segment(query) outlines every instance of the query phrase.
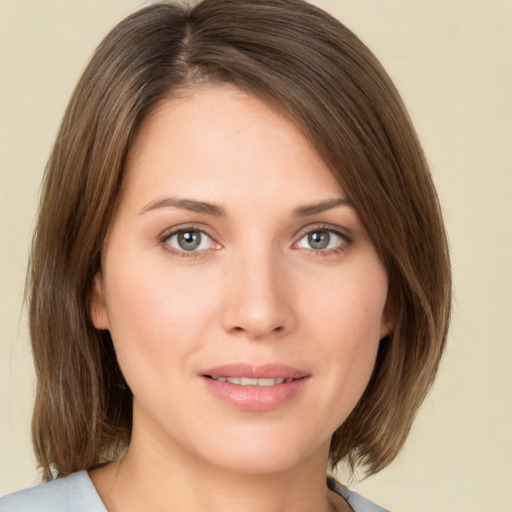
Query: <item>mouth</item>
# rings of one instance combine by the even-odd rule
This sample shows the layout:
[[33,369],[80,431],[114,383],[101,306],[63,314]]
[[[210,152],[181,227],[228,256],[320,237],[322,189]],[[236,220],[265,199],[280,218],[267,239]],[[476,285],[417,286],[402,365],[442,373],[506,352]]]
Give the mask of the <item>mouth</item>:
[[284,378],[280,377],[276,378],[261,378],[239,377],[228,377],[224,376],[218,377],[213,377],[205,374],[205,377],[221,382],[226,382],[237,385],[242,386],[253,386],[266,387],[278,385],[290,382],[295,379],[289,378]]
[[213,395],[224,403],[241,410],[256,412],[269,411],[280,407],[291,401],[305,389],[312,375],[287,365],[275,364],[266,364],[260,365],[241,363],[235,363],[216,367],[205,371],[200,374],[208,389]]

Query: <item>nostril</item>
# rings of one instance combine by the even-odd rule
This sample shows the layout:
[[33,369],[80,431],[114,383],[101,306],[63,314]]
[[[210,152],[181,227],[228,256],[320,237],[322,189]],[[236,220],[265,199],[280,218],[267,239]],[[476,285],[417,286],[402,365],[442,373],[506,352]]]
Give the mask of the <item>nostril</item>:
[[235,336],[245,336],[256,339],[261,339],[268,336],[277,337],[283,336],[288,330],[292,329],[294,313],[287,301],[275,300],[277,301],[265,300],[248,292],[241,298],[245,300],[236,300],[236,297],[231,298],[222,312],[222,323],[225,330]]

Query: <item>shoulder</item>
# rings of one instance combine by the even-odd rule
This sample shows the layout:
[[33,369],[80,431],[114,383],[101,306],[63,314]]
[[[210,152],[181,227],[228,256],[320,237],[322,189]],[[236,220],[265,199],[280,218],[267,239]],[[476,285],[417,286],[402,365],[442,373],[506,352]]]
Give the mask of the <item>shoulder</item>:
[[107,512],[86,471],[82,471],[65,477],[19,491],[0,498],[0,512]]
[[344,498],[348,503],[354,512],[389,512],[389,511],[379,506],[360,495],[350,490],[333,478],[329,476],[327,479],[327,484],[330,489]]

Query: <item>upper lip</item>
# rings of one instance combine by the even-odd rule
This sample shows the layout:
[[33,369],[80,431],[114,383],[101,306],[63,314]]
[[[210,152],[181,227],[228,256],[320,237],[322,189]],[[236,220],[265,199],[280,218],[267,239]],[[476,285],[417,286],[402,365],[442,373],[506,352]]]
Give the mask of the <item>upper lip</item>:
[[241,377],[262,379],[265,378],[273,378],[296,379],[307,377],[308,373],[287,365],[275,363],[260,364],[244,363],[231,363],[218,366],[202,371],[201,375],[214,378],[225,377]]

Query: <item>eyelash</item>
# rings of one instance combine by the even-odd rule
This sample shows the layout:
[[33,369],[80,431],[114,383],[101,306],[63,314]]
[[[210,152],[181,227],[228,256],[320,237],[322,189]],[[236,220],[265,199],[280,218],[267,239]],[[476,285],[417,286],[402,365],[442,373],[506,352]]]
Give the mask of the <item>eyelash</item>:
[[[341,254],[352,243],[352,239],[348,234],[343,232],[328,225],[317,225],[301,231],[297,239],[291,246],[296,250],[303,250],[307,251],[308,255],[315,257],[319,256],[326,257]],[[206,249],[195,251],[191,251],[179,250],[169,245],[168,241],[172,237],[181,233],[192,232],[197,232],[210,238],[214,244],[216,243],[213,238],[205,230],[193,225],[170,229],[166,231],[160,236],[158,241],[164,250],[174,256],[185,258],[196,258],[203,257],[210,249]],[[294,247],[305,237],[316,232],[326,232],[337,236],[343,240],[337,247],[327,249],[319,249],[319,250]]]
[[[315,225],[315,226],[307,228],[299,234],[298,240],[293,245],[297,245],[303,238],[313,233],[320,232],[326,232],[338,236],[342,241],[339,245],[333,248],[321,250],[309,249],[302,249],[308,252],[309,256],[316,257],[326,257],[338,255],[345,251],[352,243],[352,239],[350,235],[329,225]],[[301,249],[300,247],[295,250]]]
[[173,228],[163,233],[159,239],[159,243],[163,249],[172,255],[183,258],[196,258],[204,256],[204,253],[209,250],[206,249],[198,251],[188,251],[175,249],[174,247],[170,246],[168,242],[170,238],[181,233],[192,232],[197,232],[210,238],[214,244],[215,242],[213,238],[205,230],[193,225],[186,225],[178,228]]

